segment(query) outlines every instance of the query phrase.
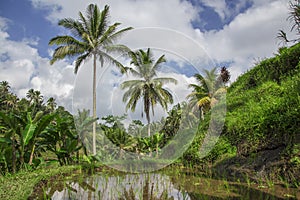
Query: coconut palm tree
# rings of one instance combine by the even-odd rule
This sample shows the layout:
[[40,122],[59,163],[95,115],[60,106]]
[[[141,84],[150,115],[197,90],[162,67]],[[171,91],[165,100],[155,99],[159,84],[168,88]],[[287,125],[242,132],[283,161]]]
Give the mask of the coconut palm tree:
[[161,64],[166,61],[164,54],[155,61],[149,47],[146,52],[142,50],[139,50],[135,52],[130,52],[131,62],[136,68],[130,68],[131,73],[139,79],[134,80],[130,80],[126,81],[121,84],[121,88],[126,90],[123,97],[123,102],[127,102],[126,110],[131,109],[132,112],[134,112],[138,101],[142,98],[144,108],[143,110],[146,115],[146,117],[148,124],[148,136],[150,136],[150,109],[152,109],[152,113],[154,116],[154,107],[158,102],[162,107],[163,109],[167,110],[169,103],[173,103],[173,98],[171,93],[166,89],[162,87],[166,83],[172,83],[177,84],[176,80],[172,78],[162,77],[157,77],[157,71]]
[[188,87],[193,88],[193,92],[187,96],[188,101],[189,99],[189,104],[188,106],[193,109],[196,108],[200,110],[200,117],[203,121],[205,112],[209,111],[211,107],[212,106],[216,104],[226,91],[226,89],[225,84],[229,82],[230,78],[230,73],[227,69],[226,67],[222,67],[218,76],[217,73],[217,69],[216,67],[211,70],[204,70],[205,76],[203,76],[199,74],[195,74],[194,76],[199,84],[190,84]]
[[7,111],[9,109],[14,109],[18,107],[18,102],[19,100],[17,96],[11,93],[10,92],[7,96],[6,94],[6,99],[2,102],[6,104],[7,108],[6,107]]
[[204,70],[205,76],[203,76],[199,74],[195,74],[194,76],[198,83],[199,84],[190,84],[188,87],[193,88],[193,92],[186,97],[188,98],[190,107],[195,108],[199,108],[200,110],[200,116],[203,121],[204,119],[204,113],[209,110],[212,102],[213,100],[214,102],[213,95],[217,88],[216,89],[217,78],[216,67],[211,70],[212,71],[206,70]]
[[1,94],[4,93],[8,93],[10,89],[9,83],[6,81],[1,81],[0,84],[0,88]]
[[0,110],[1,108],[6,109],[7,107],[7,102],[6,102],[9,95],[11,95],[10,91],[10,87],[8,82],[6,81],[1,81],[0,84]]
[[[120,30],[116,30],[121,23],[115,23],[109,26],[109,6],[105,6],[103,11],[99,10],[98,6],[94,4],[90,4],[87,8],[85,17],[80,11],[79,14],[79,19],[75,20],[70,18],[66,18],[59,21],[57,24],[71,31],[72,36],[69,35],[57,36],[53,38],[49,41],[49,45],[58,45],[53,54],[53,57],[50,62],[52,64],[58,60],[63,59],[66,57],[76,57],[74,73],[77,73],[83,61],[93,57],[93,118],[96,118],[96,64],[97,58],[100,62],[102,68],[105,61],[116,65],[122,72],[126,72],[124,66],[109,54],[113,52],[122,53],[130,51],[126,46],[114,43],[123,33],[133,28],[129,27]],[[93,154],[96,155],[96,120],[93,124]]]
[[53,112],[54,112],[54,111],[57,106],[57,102],[56,104],[55,98],[51,97],[47,100],[47,104],[46,107],[48,111]]
[[42,106],[44,100],[43,96],[40,91],[32,89],[31,89],[27,92],[26,96],[30,103],[30,105],[32,110],[32,114],[35,115],[38,110],[42,108],[43,104]]
[[41,95],[41,92],[37,90],[35,91],[34,89],[30,89],[27,93],[26,96],[29,100],[31,105],[32,104],[37,105],[41,105],[43,102],[43,95]]

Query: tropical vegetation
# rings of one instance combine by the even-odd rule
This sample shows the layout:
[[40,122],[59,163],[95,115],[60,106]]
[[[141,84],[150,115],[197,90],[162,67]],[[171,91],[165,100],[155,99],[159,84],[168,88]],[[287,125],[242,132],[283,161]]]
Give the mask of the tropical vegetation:
[[[6,197],[3,190],[7,190],[9,184],[20,177],[27,183],[29,178],[33,178],[35,183],[59,173],[59,168],[68,173],[72,169],[79,169],[84,166],[92,170],[103,168],[103,160],[116,160],[123,162],[129,161],[126,153],[136,154],[140,160],[160,158],[164,148],[168,147],[173,152],[180,148],[180,143],[171,140],[175,139],[185,141],[183,132],[195,132],[189,144],[185,144],[186,150],[174,162],[175,169],[180,171],[184,169],[186,173],[197,173],[206,176],[247,182],[250,186],[252,182],[283,183],[290,187],[300,187],[300,169],[300,48],[299,39],[289,40],[282,30],[278,36],[288,42],[297,43],[288,47],[281,47],[273,57],[264,59],[229,85],[230,71],[225,67],[215,67],[194,75],[195,83],[188,86],[191,91],[184,101],[174,105],[172,92],[166,89],[166,84],[177,84],[176,79],[169,77],[160,77],[159,72],[166,60],[164,54],[155,59],[151,48],[131,51],[128,47],[115,43],[116,39],[131,28],[117,30],[120,23],[108,25],[109,7],[105,6],[102,12],[94,3],[87,7],[86,17],[80,11],[78,20],[67,18],[59,21],[59,25],[69,30],[71,35],[53,37],[48,44],[58,46],[54,52],[51,63],[64,58],[75,58],[75,73],[77,73],[83,62],[92,56],[93,62],[93,115],[88,109],[78,110],[78,115],[74,116],[63,107],[58,105],[52,96],[46,100],[39,90],[29,89],[22,99],[15,94],[6,80],[0,82],[0,182],[0,197]],[[97,58],[103,68],[105,62],[112,62],[122,72],[131,77],[120,84],[120,88],[124,90],[123,102],[126,104],[123,116],[96,116],[95,82]],[[226,105],[227,110],[223,128],[213,149],[204,158],[199,150],[203,145],[209,129],[223,121],[214,112]],[[128,110],[134,112],[139,102],[142,106],[142,116],[146,115],[146,124],[136,118],[126,123]],[[292,30],[299,32],[299,4],[291,4],[291,11]],[[124,66],[111,55],[112,52],[125,53],[130,60],[130,66]],[[166,114],[160,121],[151,121],[156,105],[161,106]],[[164,154],[163,159],[168,160],[170,155]],[[25,191],[26,199],[32,189]],[[40,171],[42,177],[36,177]],[[65,165],[76,165],[70,168]],[[125,191],[128,197],[130,192]]]

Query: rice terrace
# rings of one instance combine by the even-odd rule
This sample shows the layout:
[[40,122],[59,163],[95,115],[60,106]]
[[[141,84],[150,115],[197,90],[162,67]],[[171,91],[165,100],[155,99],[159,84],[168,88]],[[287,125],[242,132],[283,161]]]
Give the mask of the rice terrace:
[[210,200],[229,199],[253,200],[300,199],[300,1],[294,0],[289,1],[277,0],[262,2],[258,0],[241,1],[173,0],[157,1],[106,0],[94,2],[75,1],[23,0],[19,6],[9,1],[0,2],[0,199],[90,199],[143,200],[191,200],[206,199]]

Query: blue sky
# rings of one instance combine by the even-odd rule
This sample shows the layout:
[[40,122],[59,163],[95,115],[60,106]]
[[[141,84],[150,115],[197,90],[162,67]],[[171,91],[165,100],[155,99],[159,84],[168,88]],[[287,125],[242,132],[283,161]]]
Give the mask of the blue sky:
[[251,7],[253,3],[251,1],[247,0],[227,0],[223,1],[226,6],[226,11],[224,11],[223,15],[219,13],[218,14],[218,9],[215,8],[217,7],[213,7],[214,1],[208,2],[210,1],[204,1],[204,2],[197,0],[189,0],[192,4],[194,6],[199,8],[199,16],[202,20],[195,20],[192,24],[194,28],[200,28],[200,29],[205,31],[214,30],[218,30],[223,29],[224,25],[228,25],[237,15],[244,12]]
[[[50,57],[48,51],[48,43],[49,39],[56,35],[60,33],[60,28],[45,18],[51,13],[52,8],[48,6],[41,8],[37,9],[32,5],[32,1],[28,0],[7,0],[0,2],[0,16],[5,18],[9,20],[7,32],[9,33],[11,40],[20,41],[26,38],[30,38],[34,40],[38,40],[39,44],[37,47],[40,55],[44,57]],[[223,19],[214,9],[214,8],[198,0],[188,0],[195,8],[199,8],[198,13],[200,20],[197,18],[191,22],[192,27],[201,29],[203,31],[218,30],[222,29],[225,25],[229,24],[234,17],[240,13],[244,12],[251,6],[251,2],[247,1],[240,7],[237,6],[240,0],[226,0],[227,4],[227,9],[231,11],[230,14]]]
[[25,38],[31,38],[39,41],[39,45],[37,47],[41,56],[49,56],[47,52],[48,48],[47,44],[49,39],[60,30],[57,26],[53,26],[50,21],[46,20],[47,13],[49,13],[49,9],[34,9],[30,1],[28,0],[9,0],[5,1],[0,1],[0,16],[5,18],[9,20],[8,23],[8,28],[7,32],[10,34],[10,40],[21,41]]
[[[272,56],[278,49],[278,42],[275,38],[279,29],[289,30],[289,25],[286,19],[288,15],[288,2],[284,0],[166,0],[103,0],[99,1],[65,0],[6,0],[0,2],[0,81],[5,80],[9,82],[14,92],[23,98],[30,87],[41,91],[47,100],[52,95],[60,103],[68,108],[72,107],[72,99],[76,77],[73,73],[73,64],[68,60],[63,60],[50,66],[49,61],[54,48],[48,46],[49,39],[57,35],[66,34],[65,30],[57,26],[57,20],[67,17],[77,18],[78,11],[85,11],[86,6],[90,3],[97,3],[101,9],[106,4],[110,4],[111,22],[120,21],[124,27],[129,26],[139,29],[146,27],[153,27],[171,30],[182,33],[203,48],[207,55],[217,66],[226,65],[232,74],[232,82],[239,75],[252,67],[255,60],[261,59]],[[191,60],[198,57],[192,47],[188,47],[186,42],[175,40],[166,41],[165,49],[171,48],[176,44],[177,53],[183,55],[189,55]],[[140,38],[129,38],[123,41],[131,47],[138,46],[137,42]],[[170,62],[178,69],[176,58],[171,58]],[[188,81],[189,77],[182,74],[182,78]],[[83,82],[89,82],[88,76]]]

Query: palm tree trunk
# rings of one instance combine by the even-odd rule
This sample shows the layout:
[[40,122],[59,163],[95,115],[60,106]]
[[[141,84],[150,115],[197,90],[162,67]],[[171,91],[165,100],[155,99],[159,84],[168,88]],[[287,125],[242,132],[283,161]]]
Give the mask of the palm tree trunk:
[[200,108],[200,115],[202,122],[204,119],[204,113],[202,105]]
[[146,113],[147,117],[147,127],[148,137],[152,136],[151,135],[150,122],[150,118],[149,113]]
[[148,130],[148,137],[152,136],[151,135],[150,123],[149,121],[147,126]]
[[[96,117],[96,54],[94,54],[93,72],[93,119],[97,118]],[[96,121],[94,121],[93,124],[93,146],[92,144],[93,148],[93,155],[96,155]]]
[[151,135],[150,122],[150,112],[149,114],[150,110],[150,106],[148,101],[149,101],[148,99],[144,97],[144,110],[146,114],[147,123],[147,127],[148,137],[152,136]]

